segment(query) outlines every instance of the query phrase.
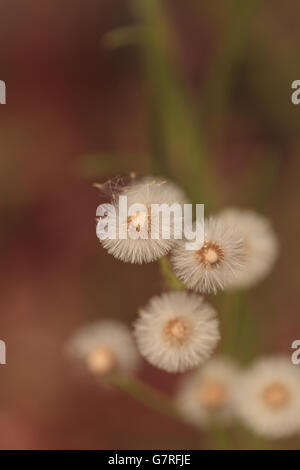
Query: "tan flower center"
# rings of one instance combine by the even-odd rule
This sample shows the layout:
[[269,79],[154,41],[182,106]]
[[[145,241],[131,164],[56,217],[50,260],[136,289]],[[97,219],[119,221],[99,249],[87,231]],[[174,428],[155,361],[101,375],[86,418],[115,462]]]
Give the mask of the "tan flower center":
[[207,267],[214,267],[220,264],[220,263],[224,258],[224,252],[222,248],[217,244],[212,242],[205,242],[201,249],[197,251],[196,250],[196,255],[200,263],[206,266]]
[[262,397],[265,403],[270,407],[274,409],[283,407],[287,404],[290,398],[290,394],[288,389],[285,385],[278,382],[279,383],[274,383],[270,385],[263,390]]
[[166,324],[164,332],[168,340],[172,345],[176,345],[181,346],[179,345],[185,344],[189,337],[190,331],[189,325],[185,319],[181,317],[177,317],[172,319]]
[[116,357],[114,353],[110,348],[104,346],[100,346],[91,350],[86,359],[86,363],[89,370],[93,373],[103,375],[107,374],[111,372],[116,368],[117,362]]
[[211,410],[216,409],[222,408],[226,403],[228,399],[228,395],[227,390],[224,384],[220,382],[216,381],[209,381],[203,384],[200,389],[199,394],[199,398],[202,405],[206,408]]
[[147,227],[147,230],[149,234],[151,230],[151,215],[149,209],[148,212],[142,211],[137,211],[134,216],[129,216],[127,219],[127,225],[128,229],[130,227],[136,230],[136,232],[140,232],[142,228]]

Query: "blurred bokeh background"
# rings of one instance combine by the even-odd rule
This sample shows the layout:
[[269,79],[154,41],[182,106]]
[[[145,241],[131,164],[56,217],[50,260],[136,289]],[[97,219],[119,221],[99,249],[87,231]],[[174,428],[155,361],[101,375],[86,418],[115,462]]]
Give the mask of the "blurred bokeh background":
[[[91,378],[78,373],[62,354],[65,341],[76,328],[93,319],[109,316],[132,323],[139,307],[165,288],[157,264],[135,266],[118,262],[101,248],[95,233],[95,212],[102,196],[91,184],[134,171],[138,174],[162,174],[186,188],[192,200],[206,204],[207,214],[228,204],[252,208],[265,214],[272,220],[281,244],[281,256],[271,276],[249,293],[248,315],[256,326],[248,331],[248,340],[255,348],[250,355],[281,352],[291,355],[291,342],[300,337],[299,306],[299,190],[300,108],[291,103],[291,82],[300,78],[300,6],[297,0],[210,1],[192,0],[3,0],[0,5],[0,78],[7,84],[7,105],[0,105],[0,167],[1,257],[0,336],[7,343],[7,365],[0,367],[0,449],[62,448],[81,449],[204,448],[208,446],[206,435],[145,408],[126,397],[97,387]],[[150,384],[172,395],[178,378],[145,365],[140,375]],[[272,446],[294,447],[299,445],[295,439]],[[232,355],[243,360],[239,345],[234,345]],[[221,323],[226,320],[220,311]]]

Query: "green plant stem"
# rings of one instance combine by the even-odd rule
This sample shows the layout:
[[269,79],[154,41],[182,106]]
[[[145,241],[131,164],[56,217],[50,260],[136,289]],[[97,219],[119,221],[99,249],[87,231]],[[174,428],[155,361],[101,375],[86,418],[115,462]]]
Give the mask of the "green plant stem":
[[143,29],[143,40],[139,43],[141,47],[144,73],[149,109],[154,171],[162,171],[168,177],[174,177],[187,191],[193,202],[204,202],[210,209],[216,207],[216,186],[205,149],[203,136],[196,112],[193,108],[193,103],[187,91],[170,55],[172,35],[169,19],[166,10],[166,2],[161,0],[132,0],[131,4],[135,15]]
[[262,4],[261,0],[253,0],[250,2],[245,2],[238,0],[229,1],[226,9],[228,16],[226,27],[227,31],[223,39],[220,49],[220,53],[216,55],[215,60],[212,66],[207,86],[204,95],[205,99],[204,106],[207,112],[205,116],[213,121],[214,129],[214,135],[216,135],[222,127],[224,123],[234,87],[234,81],[237,74],[237,69],[243,61],[245,56],[245,52],[249,46],[252,35],[253,25]]
[[217,425],[212,428],[211,433],[212,439],[211,437],[211,442],[212,450],[227,450],[232,449],[234,448],[233,443],[232,437],[230,432],[230,428],[222,426],[223,425]]
[[243,425],[237,424],[232,430],[235,440],[237,447],[237,449],[242,450],[270,450],[272,446],[271,441],[268,440],[259,435],[255,434],[244,427]]
[[224,292],[221,294],[219,307],[224,325],[225,332],[222,350],[224,354],[228,355],[234,358],[239,357],[240,361],[245,364],[253,359],[258,345],[257,313],[251,305],[251,301],[250,294],[240,290],[239,291],[229,292]]
[[108,32],[105,34],[102,41],[104,45],[111,49],[115,49],[121,47],[129,45],[135,45],[141,41],[143,36],[141,28],[137,26],[130,25],[130,26],[121,27]]
[[130,396],[144,405],[169,417],[178,420],[182,420],[175,406],[169,397],[161,392],[153,388],[141,380],[134,376],[128,375],[126,376],[121,376],[117,377],[113,380],[113,384],[117,389]]
[[237,356],[239,352],[241,317],[242,314],[241,309],[242,299],[241,292],[223,292],[220,296],[220,310],[222,313],[222,319],[225,325],[225,335],[223,343],[223,353],[232,356]]
[[183,283],[177,279],[174,273],[170,262],[168,258],[166,257],[160,257],[159,261],[161,272],[166,284],[170,290],[180,290],[185,289],[185,287]]

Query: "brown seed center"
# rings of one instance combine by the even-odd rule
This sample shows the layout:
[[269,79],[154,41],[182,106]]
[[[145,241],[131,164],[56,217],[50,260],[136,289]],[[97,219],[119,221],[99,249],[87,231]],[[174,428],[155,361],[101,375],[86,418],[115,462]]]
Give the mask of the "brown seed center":
[[180,345],[185,344],[189,336],[189,327],[187,323],[184,318],[176,317],[178,318],[171,319],[167,324],[165,328],[165,335],[170,342],[174,345]]
[[136,232],[140,232],[142,228],[146,227],[149,234],[151,230],[151,215],[149,209],[147,212],[139,211],[136,212],[133,216],[129,216],[127,219],[127,225],[128,229],[130,227],[136,231]]
[[200,250],[196,251],[196,255],[201,264],[205,265],[207,267],[214,267],[220,264],[220,263],[224,258],[224,254],[223,250],[218,244],[211,242],[206,242],[202,247]]
[[89,370],[94,373],[102,375],[108,374],[114,370],[117,364],[116,356],[113,351],[109,348],[105,346],[100,346],[91,350],[86,359],[86,363]]
[[274,409],[282,407],[288,403],[290,397],[290,393],[285,385],[278,382],[279,383],[274,383],[265,388],[262,394],[263,399],[266,404],[270,407]]
[[209,409],[219,409],[225,405],[228,398],[227,390],[224,384],[220,382],[216,381],[209,381],[203,384],[200,389],[199,394],[200,401],[203,406]]

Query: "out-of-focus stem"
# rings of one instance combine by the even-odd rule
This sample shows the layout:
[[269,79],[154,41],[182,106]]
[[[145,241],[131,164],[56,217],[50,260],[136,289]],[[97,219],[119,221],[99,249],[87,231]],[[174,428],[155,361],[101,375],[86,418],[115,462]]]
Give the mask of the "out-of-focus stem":
[[160,265],[161,273],[167,285],[170,290],[180,290],[185,289],[185,287],[183,283],[177,279],[174,273],[170,262],[168,258],[166,257],[161,257],[159,260]]
[[230,429],[221,425],[216,425],[212,430],[211,434],[213,438],[211,443],[212,445],[212,450],[228,450],[233,449],[234,445],[230,431]]
[[128,376],[121,376],[114,378],[113,385],[119,390],[127,394],[144,405],[167,416],[177,420],[182,420],[175,406],[170,398],[166,395],[150,386],[136,377],[126,375]]
[[272,447],[271,441],[264,438],[253,433],[238,423],[233,430],[233,434],[235,437],[236,449],[243,450],[270,450]]
[[223,352],[228,355],[239,356],[241,315],[242,315],[241,308],[241,297],[240,292],[223,292],[220,296],[220,310],[222,314],[223,321],[225,325],[225,331],[223,345]]
[[206,118],[212,120],[214,127],[214,137],[223,125],[231,98],[237,68],[243,60],[245,56],[245,52],[251,39],[251,34],[254,22],[262,2],[259,0],[253,0],[250,2],[245,2],[238,0],[231,0],[228,4],[227,8],[228,16],[227,33],[223,39],[220,50],[220,54],[215,57],[215,63],[213,63],[207,86],[204,95],[205,99],[204,104],[206,112]]
[[188,192],[191,200],[198,203],[204,202],[211,208],[215,208],[218,204],[216,200],[216,186],[205,149],[203,136],[198,121],[198,117],[187,91],[170,55],[170,44],[172,40],[172,33],[168,15],[166,11],[166,2],[162,0],[131,0],[133,11],[140,23],[143,34],[141,44],[145,80],[148,98],[151,127],[152,148],[155,155],[153,161],[155,170],[162,170],[167,176],[176,178]]
[[257,329],[257,317],[251,306],[250,297],[246,292],[240,290],[238,291],[221,293],[220,301],[220,310],[225,327],[223,346],[223,353],[233,357],[234,358],[239,357],[241,362],[246,363],[253,359],[257,345],[257,338],[258,334]]

